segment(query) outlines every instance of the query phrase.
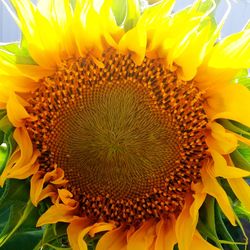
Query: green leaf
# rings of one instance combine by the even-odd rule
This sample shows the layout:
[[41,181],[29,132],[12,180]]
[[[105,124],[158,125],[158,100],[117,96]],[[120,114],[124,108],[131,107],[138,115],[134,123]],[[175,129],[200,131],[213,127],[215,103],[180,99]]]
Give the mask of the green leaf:
[[[15,201],[15,203],[11,206],[9,219],[7,223],[3,229],[0,235],[0,247],[2,247],[20,228],[25,222],[26,224],[26,228],[28,224],[30,229],[31,225],[31,224],[29,220],[33,221],[34,219],[35,210],[37,210],[29,200],[26,204],[20,201],[19,202]],[[24,226],[22,231],[26,231]],[[33,225],[33,229],[34,227],[36,225]],[[37,218],[38,220],[38,215]]]
[[[64,223],[55,223],[57,224],[50,225],[46,225],[44,228],[44,233],[42,238],[39,243],[35,246],[34,250],[38,250],[42,249],[46,250],[53,249],[62,250],[60,249],[68,250],[67,233],[66,229],[67,229],[68,224]],[[62,249],[62,246],[66,246],[64,247]]]
[[19,41],[18,43],[12,43],[0,46],[0,56],[6,60],[7,61],[13,64],[31,64],[33,65],[37,63],[32,59],[26,46],[22,45],[25,44],[25,40],[23,40],[23,41],[20,45]]
[[5,243],[5,245],[1,247],[1,250],[16,250],[18,245],[18,250],[33,250],[38,241],[41,239],[43,231],[41,230],[37,230],[35,231],[30,231],[18,233],[15,234],[12,239]]
[[[4,222],[0,224],[1,231],[0,238],[0,249],[10,249],[15,244],[12,242],[17,242],[26,237],[26,239],[32,235],[36,236],[32,241],[26,241],[26,250],[32,250],[35,244],[37,244],[38,239],[42,234],[41,229],[37,229],[36,226],[37,221],[40,216],[39,209],[33,206],[29,198],[30,187],[29,180],[20,180],[10,179],[6,181],[4,188],[1,189],[2,192],[0,200],[0,219]],[[21,249],[21,247],[17,249]]]

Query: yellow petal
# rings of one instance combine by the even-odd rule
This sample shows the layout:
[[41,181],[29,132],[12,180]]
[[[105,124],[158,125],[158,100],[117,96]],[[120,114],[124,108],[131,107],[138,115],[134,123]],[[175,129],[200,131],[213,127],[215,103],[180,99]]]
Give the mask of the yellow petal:
[[96,245],[96,250],[106,250],[104,249],[113,250],[126,250],[127,242],[127,231],[124,227],[120,227],[118,228],[110,231],[106,233],[102,236],[98,242],[97,247]]
[[195,230],[196,225],[193,224],[193,220],[190,215],[190,207],[192,203],[192,198],[189,196],[188,196],[185,201],[184,207],[183,208],[180,214],[177,219],[176,224],[176,229],[175,227],[176,233],[176,235],[179,249],[182,250],[189,250],[190,248],[191,241]]
[[190,249],[195,250],[218,250],[220,249],[210,244],[209,242],[202,238],[202,237],[196,229],[196,231],[194,235],[193,240],[192,240]]
[[180,68],[179,72],[179,76],[184,80],[190,80],[194,78],[197,72],[198,67],[200,66],[204,59],[206,55],[208,49],[210,48],[212,31],[214,30],[212,20],[209,19],[207,24],[202,26],[202,28],[198,26],[186,34],[181,43],[180,41],[177,47],[173,48],[176,50],[173,53],[172,58],[173,62],[177,64]]
[[[41,191],[38,202],[46,198],[50,197],[52,201],[52,203],[56,203],[53,201],[56,201],[58,197],[57,190],[58,189],[54,186],[49,184],[50,185],[48,185]],[[31,200],[34,206],[35,205],[37,204],[34,204],[32,198],[31,199]]]
[[250,211],[250,189],[249,185],[244,179],[240,178],[230,178],[232,179],[228,179],[228,182],[233,191],[237,197],[242,203],[247,210]]
[[194,193],[192,196],[194,200],[193,201],[190,207],[190,211],[189,212],[192,219],[192,226],[195,227],[197,223],[199,215],[199,210],[202,205],[204,202],[206,197],[206,193],[204,193],[203,186],[203,184],[201,183],[195,183],[197,184],[192,183],[191,187],[194,192]]
[[6,108],[7,108],[7,114],[10,121],[15,127],[21,127],[23,124],[25,119],[29,118],[30,116],[25,109],[20,103],[17,97],[14,93],[11,93],[8,100]]
[[208,64],[210,67],[219,68],[236,68],[240,69],[245,68],[249,68],[250,66],[250,60],[249,56],[250,52],[250,29],[244,29],[246,30],[231,35],[227,37],[215,45],[214,49]]
[[199,214],[198,212],[206,197],[205,193],[201,192],[201,188],[198,192],[198,185],[193,187],[197,192],[193,195],[192,199],[191,195],[187,195],[184,206],[181,213],[180,214],[177,219],[176,224],[175,231],[176,229],[176,235],[178,243],[178,246],[180,250],[188,250],[190,249],[190,245],[195,231],[198,220]]
[[62,204],[56,204],[54,205],[53,205],[41,216],[37,222],[37,227],[47,224],[51,224],[59,222],[67,222],[67,223],[72,221],[77,217],[76,215],[77,209],[77,205],[74,207]]
[[212,122],[209,127],[210,127],[211,131],[207,136],[206,139],[207,145],[211,148],[215,150],[221,154],[227,154],[231,153],[236,149],[238,145],[238,141],[236,137],[233,133],[227,132],[224,127],[216,122]]
[[230,119],[241,123],[245,125],[250,127],[250,91],[245,87],[241,85],[237,84],[229,84],[226,87],[218,89],[209,97],[207,99],[208,107],[207,105],[206,111],[209,116],[211,120],[222,118]]
[[176,236],[175,233],[175,220],[176,219],[172,218],[167,220],[162,219],[157,223],[156,228],[156,233],[155,250],[173,250],[174,246],[177,242]]
[[11,4],[12,3],[17,13],[19,19],[17,22],[23,33],[25,37],[28,44],[29,52],[32,57],[35,61],[37,63],[46,69],[55,69],[57,64],[59,61],[59,43],[60,39],[59,34],[52,26],[48,19],[34,6],[30,0],[25,0],[21,1],[15,0],[11,0]]
[[145,222],[144,222],[140,228],[131,235],[128,239],[128,241],[127,250],[148,250],[154,242],[156,235],[156,231],[155,233],[156,227],[156,223],[154,220],[150,220]]
[[214,197],[217,201],[223,212],[229,220],[230,221],[232,225],[236,225],[235,222],[235,215],[232,209],[230,202],[226,193],[224,190],[216,180],[214,167],[210,162],[210,165],[207,165],[202,168],[201,172],[202,180],[204,187],[204,191],[208,194]]
[[105,1],[99,13],[94,7],[93,2],[94,1],[89,0],[85,1],[76,1],[76,5],[74,13],[73,24],[72,28],[77,46],[80,55],[83,56],[89,54],[93,55],[98,58],[101,57],[102,53],[106,47],[117,47],[116,42],[113,37],[120,33],[120,28],[118,28],[115,22],[115,18],[111,18],[111,1]]
[[64,173],[62,169],[58,168],[57,168],[52,171],[45,174],[44,173],[40,171],[33,175],[31,179],[31,185],[30,194],[31,200],[35,207],[43,198],[45,195],[44,191],[45,192],[44,188],[45,184],[49,182],[55,184],[53,185],[59,184],[59,185],[68,183],[66,182],[68,181],[64,179]]
[[73,220],[68,227],[67,230],[68,237],[70,245],[72,249],[73,250],[88,250],[87,244],[86,243],[83,239],[83,237],[87,234],[91,227],[90,224],[89,220],[86,218],[80,218]]
[[71,222],[67,229],[67,232],[70,245],[72,249],[73,250],[87,250],[88,248],[86,243],[83,239],[85,235],[89,234],[93,234],[99,232],[108,231],[113,229],[114,225],[110,223],[106,223],[102,222],[103,223],[97,223],[90,225],[90,221],[86,218],[77,218]]
[[74,207],[78,204],[77,203],[73,198],[73,194],[69,191],[66,189],[58,189],[58,194],[60,198],[60,199],[63,203],[64,204],[68,206]]
[[33,146],[26,128],[21,127],[15,129],[13,136],[18,145],[17,149],[15,151],[12,155],[3,171],[1,176],[0,177],[0,184],[2,187],[6,179],[11,178],[24,179],[32,175],[38,171],[38,167],[39,167],[36,161],[39,155],[39,153],[37,150],[33,150]]
[[145,56],[147,40],[146,32],[144,27],[143,26],[141,27],[137,25],[137,26],[125,33],[121,39],[119,43],[119,49],[123,54],[127,54],[130,52],[134,61],[137,65],[141,64]]
[[229,179],[230,178],[234,178],[245,177],[250,176],[250,172],[245,170],[243,170],[233,166],[228,166],[226,161],[224,158],[224,157],[214,150],[210,150],[212,157],[214,161],[214,176],[217,177],[219,176],[225,178]]

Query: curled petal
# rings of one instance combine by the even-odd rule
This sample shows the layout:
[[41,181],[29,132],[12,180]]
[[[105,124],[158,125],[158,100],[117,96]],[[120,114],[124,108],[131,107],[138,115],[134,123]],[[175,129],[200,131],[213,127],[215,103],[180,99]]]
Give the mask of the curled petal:
[[238,141],[236,137],[233,133],[227,132],[223,126],[215,122],[212,122],[210,125],[211,132],[207,135],[206,141],[208,146],[211,148],[215,149],[217,151],[221,154],[227,154],[231,153],[236,149],[238,145]]
[[57,184],[62,185],[67,183],[67,180],[64,179],[64,172],[63,170],[59,168],[55,168],[54,170],[45,174],[44,173],[43,171],[40,171],[33,175],[31,179],[31,189],[30,194],[32,202],[35,206],[37,205],[39,201],[41,201],[45,194],[43,193],[45,192],[44,189],[45,184],[49,182],[55,185]]
[[113,229],[115,225],[108,223],[103,223],[103,222],[90,225],[90,221],[86,218],[77,218],[72,221],[68,227],[67,230],[68,237],[70,245],[73,250],[87,250],[88,248],[86,243],[83,238],[88,234],[92,233],[92,235],[98,232],[109,231]]
[[210,150],[212,157],[214,161],[214,176],[216,177],[220,176],[228,179],[233,178],[245,177],[250,176],[250,172],[233,166],[228,166],[226,161],[224,158],[224,157],[214,150]]
[[97,247],[96,245],[96,250],[103,250],[107,249],[112,250],[126,250],[127,242],[127,230],[123,227],[119,227],[119,228],[112,230],[106,233],[102,236],[98,242]]
[[40,154],[37,150],[33,150],[33,147],[30,138],[26,129],[26,128],[21,127],[15,129],[13,136],[18,145],[17,149],[16,150],[12,155],[3,171],[1,176],[0,177],[0,183],[1,187],[4,184],[5,180],[9,178],[24,179],[34,174],[38,171],[38,165],[36,162],[37,159]]
[[194,235],[193,240],[192,240],[190,249],[199,250],[218,250],[220,249],[212,245],[201,236],[197,230],[196,230]]
[[37,223],[37,227],[47,224],[51,224],[59,222],[64,222],[68,223],[72,221],[76,218],[78,217],[76,216],[78,205],[77,203],[75,207],[68,206],[63,204],[57,204],[53,205],[40,217]]

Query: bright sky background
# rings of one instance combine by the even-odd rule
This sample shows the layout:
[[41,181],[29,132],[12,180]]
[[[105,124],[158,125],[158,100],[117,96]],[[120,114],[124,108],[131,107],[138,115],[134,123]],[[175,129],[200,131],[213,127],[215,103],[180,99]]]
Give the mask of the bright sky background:
[[[250,0],[230,0],[232,4],[232,9],[230,14],[228,18],[222,31],[222,37],[224,37],[231,33],[234,33],[241,30],[245,25],[250,18]],[[3,5],[2,0],[0,0],[0,42],[6,42],[17,41],[20,37],[20,32],[17,26],[12,18],[6,9]],[[221,0],[220,4],[217,11],[217,16],[219,20],[222,17],[227,7],[226,0]],[[177,2],[175,10],[181,9],[190,4],[195,0],[177,0]],[[37,0],[33,0],[34,3]]]

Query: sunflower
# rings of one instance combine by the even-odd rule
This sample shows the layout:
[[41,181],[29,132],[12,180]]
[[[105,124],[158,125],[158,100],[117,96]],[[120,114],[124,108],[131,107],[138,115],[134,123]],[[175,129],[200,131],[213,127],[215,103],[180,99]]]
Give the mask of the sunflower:
[[[41,0],[34,6],[30,0],[10,0],[18,16],[11,12],[23,34],[22,42],[17,45],[6,45],[1,47],[0,58],[0,98],[2,151],[6,151],[3,158],[0,185],[4,186],[11,179],[18,179],[30,183],[30,205],[38,209],[44,203],[43,212],[36,223],[37,227],[62,223],[66,224],[69,245],[74,250],[87,249],[87,241],[96,235],[100,238],[96,246],[96,250],[162,250],[173,249],[177,243],[179,250],[198,249],[219,249],[222,242],[205,233],[209,226],[204,221],[204,214],[210,204],[218,204],[219,214],[233,226],[241,226],[235,207],[236,202],[244,211],[250,211],[250,189],[244,178],[250,175],[249,162],[244,151],[249,153],[250,101],[249,83],[246,69],[250,67],[250,28],[248,24],[245,29],[222,40],[218,40],[227,13],[217,25],[213,15],[216,5],[214,1],[196,1],[190,6],[176,13],[171,12],[175,1],[166,0],[154,5],[142,8],[137,0],[95,2],[91,0]],[[205,219],[215,220],[215,214],[209,213]]]

